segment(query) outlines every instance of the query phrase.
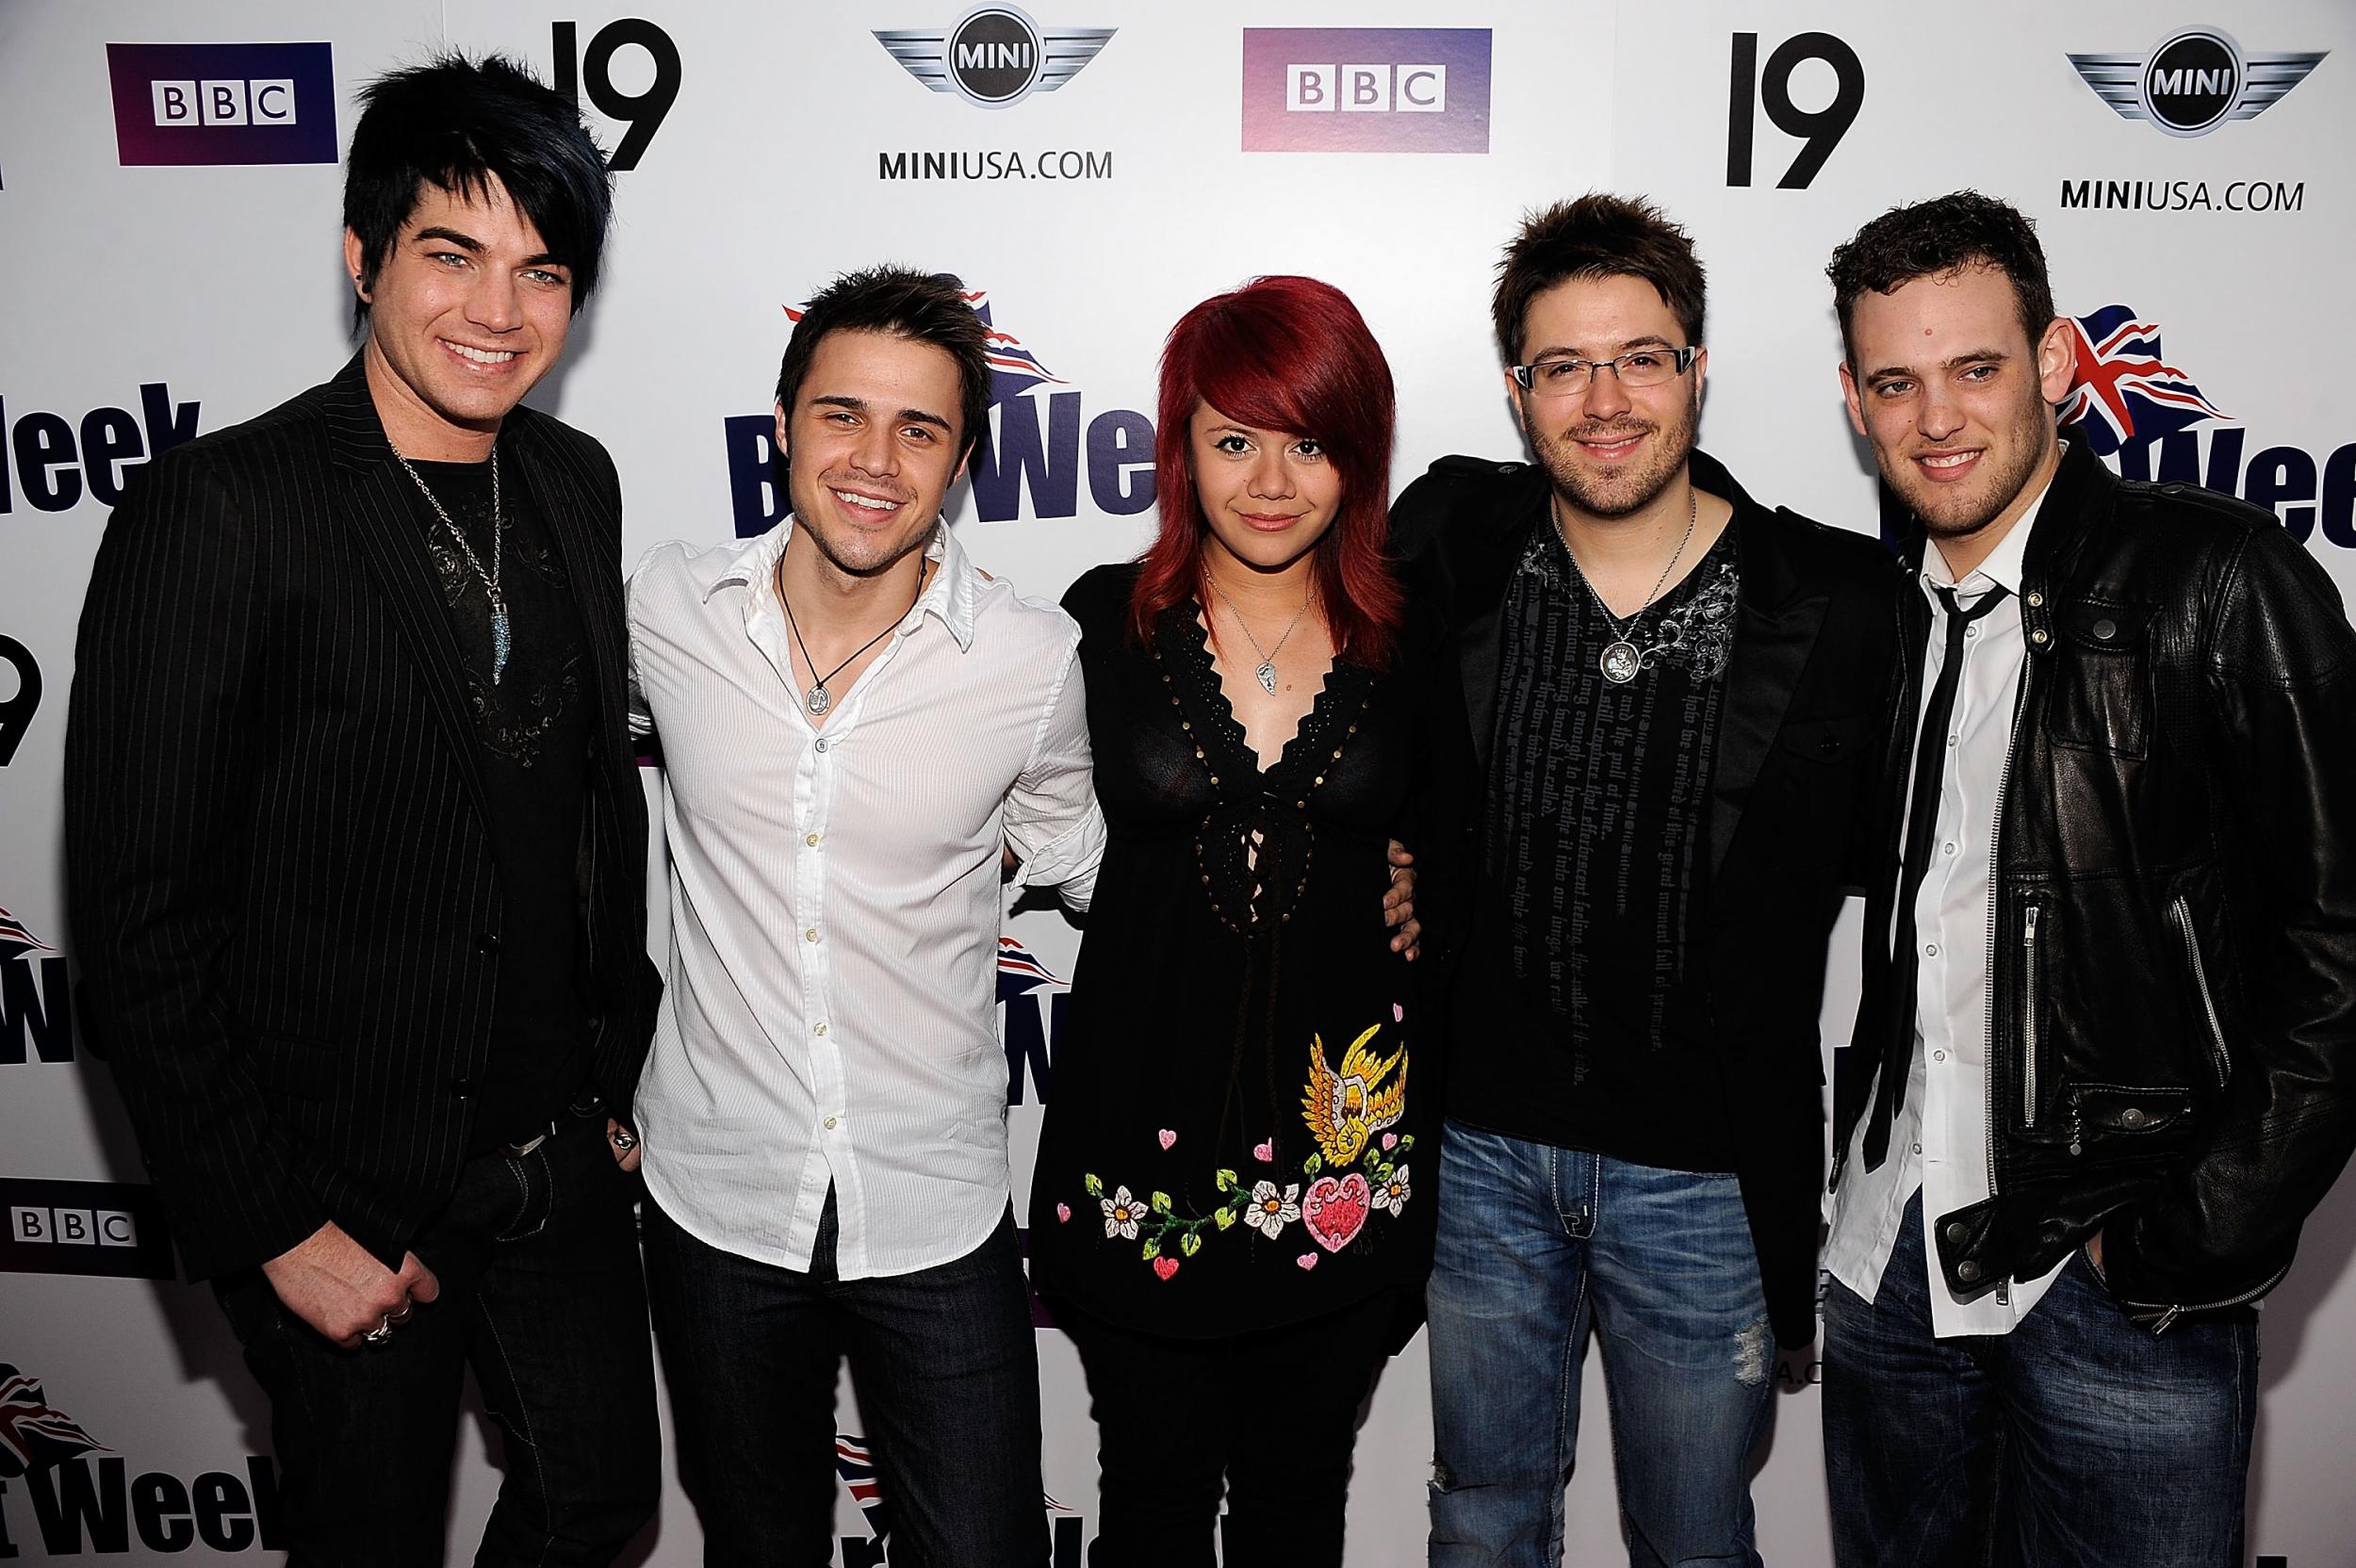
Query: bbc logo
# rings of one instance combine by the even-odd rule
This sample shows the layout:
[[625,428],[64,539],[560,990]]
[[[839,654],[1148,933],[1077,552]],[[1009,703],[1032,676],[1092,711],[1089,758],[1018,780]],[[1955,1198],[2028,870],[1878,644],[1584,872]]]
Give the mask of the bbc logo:
[[139,1245],[137,1217],[128,1211],[14,1206],[9,1211],[11,1237],[20,1244],[89,1247],[136,1248]]
[[155,80],[150,84],[154,125],[170,128],[237,126],[286,127],[298,124],[296,83],[292,78],[213,80]]
[[1285,106],[1286,112],[1446,113],[1448,67],[1444,64],[1291,64],[1286,67]]

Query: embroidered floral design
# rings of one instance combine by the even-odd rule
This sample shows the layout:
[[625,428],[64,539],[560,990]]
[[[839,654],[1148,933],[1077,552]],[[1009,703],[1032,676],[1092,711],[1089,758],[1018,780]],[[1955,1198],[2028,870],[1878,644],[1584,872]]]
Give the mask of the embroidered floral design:
[[1285,1225],[1301,1217],[1301,1212],[1297,1200],[1301,1192],[1300,1184],[1288,1184],[1280,1194],[1275,1183],[1261,1180],[1255,1186],[1244,1217],[1245,1223],[1271,1240],[1276,1239]]
[[1120,1187],[1112,1198],[1101,1200],[1100,1206],[1103,1211],[1106,1239],[1135,1240],[1137,1235],[1141,1213],[1129,1189],[1124,1185]]
[[[1304,1118],[1319,1147],[1298,1166],[1298,1180],[1258,1179],[1247,1185],[1233,1168],[1213,1173],[1219,1200],[1207,1213],[1181,1213],[1169,1192],[1154,1190],[1140,1201],[1125,1184],[1107,1190],[1098,1174],[1084,1174],[1082,1187],[1103,1213],[1105,1239],[1138,1243],[1139,1256],[1164,1282],[1177,1275],[1179,1259],[1196,1257],[1206,1239],[1242,1225],[1273,1242],[1298,1222],[1323,1252],[1340,1252],[1364,1233],[1374,1213],[1399,1217],[1412,1194],[1406,1159],[1415,1136],[1385,1131],[1404,1117],[1407,1047],[1383,1057],[1373,1045],[1379,1023],[1356,1037],[1337,1067],[1327,1062],[1321,1039],[1313,1036],[1308,1079],[1301,1101]],[[1276,1139],[1272,1136],[1252,1147],[1252,1156],[1263,1164],[1277,1164]],[[1321,1253],[1313,1250],[1294,1260],[1304,1271],[1314,1268]],[[1176,1143],[1177,1133],[1164,1128],[1155,1135],[1165,1151]],[[1361,1169],[1346,1168],[1365,1156]]]
[[[1360,1035],[1344,1054],[1338,1070],[1329,1066],[1320,1037],[1313,1036],[1306,1089],[1301,1102],[1305,1119],[1326,1160],[1338,1168],[1355,1162],[1371,1136],[1399,1121],[1405,1112],[1406,1047],[1380,1060],[1370,1044],[1380,1028],[1379,1022]],[[1397,1077],[1384,1088],[1383,1084],[1397,1069]]]

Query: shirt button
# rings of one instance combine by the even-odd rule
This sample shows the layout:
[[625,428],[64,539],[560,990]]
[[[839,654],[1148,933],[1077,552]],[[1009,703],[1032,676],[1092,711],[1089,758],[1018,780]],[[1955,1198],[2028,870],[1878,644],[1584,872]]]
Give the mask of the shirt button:
[[807,834],[805,841],[807,846],[816,848],[821,841],[821,835],[815,832]]
[[1965,635],[1969,638],[1976,638],[1982,628],[1975,622],[1967,626]]
[[1914,1142],[1911,1146],[1913,1153],[1918,1156],[1922,1154],[1922,1149],[1920,1142]]
[[1942,1050],[1934,1050],[1933,1056],[1934,1061],[1943,1062],[1946,1058],[1946,1053]]
[[1951,841],[1943,844],[1942,848],[1944,854],[1952,856],[1957,852],[1957,845]]
[[838,1126],[838,1119],[832,1116],[826,1118],[823,1124],[826,1129],[832,1130]]
[[814,1035],[818,1037],[826,1037],[828,1032],[828,1025],[823,1021],[815,1023],[813,1030]]
[[807,940],[813,943],[819,940],[819,931],[817,927],[812,926],[806,929],[804,934]]
[[825,739],[821,738],[814,743],[815,750],[820,753],[826,753],[828,748],[828,742]]
[[1947,738],[1946,743],[1950,748],[1958,745],[1959,736],[1952,734]]
[[1926,956],[1938,956],[1939,950],[1936,943],[1925,944],[1924,951]]

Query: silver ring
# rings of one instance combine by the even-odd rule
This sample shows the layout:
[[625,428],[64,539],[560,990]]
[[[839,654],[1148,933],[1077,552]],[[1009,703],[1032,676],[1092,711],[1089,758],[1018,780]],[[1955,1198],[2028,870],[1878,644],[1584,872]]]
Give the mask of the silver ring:
[[373,1345],[382,1345],[389,1341],[393,1335],[394,1326],[388,1315],[380,1323],[378,1327],[364,1333],[361,1337],[367,1343]]
[[618,1127],[611,1135],[612,1145],[618,1151],[627,1152],[637,1147],[639,1141],[630,1129]]

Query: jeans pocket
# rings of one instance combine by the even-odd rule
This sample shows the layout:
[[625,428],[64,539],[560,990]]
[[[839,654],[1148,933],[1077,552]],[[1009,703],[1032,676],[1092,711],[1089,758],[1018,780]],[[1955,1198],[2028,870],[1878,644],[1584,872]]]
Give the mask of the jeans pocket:
[[537,1235],[548,1224],[555,1200],[555,1176],[548,1140],[520,1157],[495,1156],[513,1180],[516,1189],[513,1216],[493,1238],[499,1242],[513,1242]]

